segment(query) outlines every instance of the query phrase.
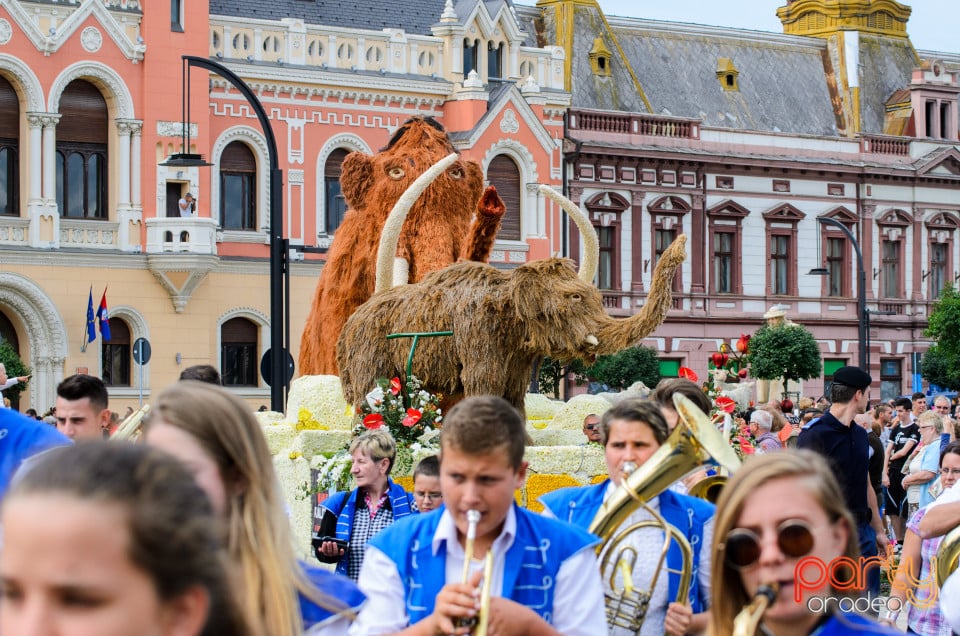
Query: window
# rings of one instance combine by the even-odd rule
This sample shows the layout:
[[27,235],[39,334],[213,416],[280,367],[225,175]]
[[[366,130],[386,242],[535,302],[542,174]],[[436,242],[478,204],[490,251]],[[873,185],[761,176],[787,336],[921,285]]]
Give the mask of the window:
[[789,235],[775,234],[770,237],[771,252],[770,257],[770,289],[772,294],[781,295],[787,295],[790,291],[790,239]]
[[833,359],[823,358],[824,380],[824,391],[823,395],[830,397],[835,372],[841,368],[848,365],[848,361],[845,359]]
[[105,219],[109,217],[107,200],[108,114],[105,100],[97,88],[88,82],[76,79],[68,85],[61,96],[60,103],[61,119],[57,128],[57,203],[62,217],[82,219]]
[[497,44],[488,41],[488,79],[498,79],[503,77],[503,43]]
[[597,278],[597,288],[606,290],[615,289],[618,287],[616,272],[616,248],[617,244],[615,227],[596,227],[599,244],[599,258]]
[[939,136],[939,128],[937,125],[937,118],[938,112],[936,100],[926,100],[925,105],[925,137],[932,138]]
[[501,225],[497,238],[501,240],[521,240],[521,179],[518,165],[507,155],[498,155],[492,159],[488,167],[487,174],[490,184],[495,186],[499,195],[505,204],[506,210],[501,221]]
[[329,155],[324,165],[325,201],[325,215],[324,230],[326,234],[332,235],[342,222],[347,208],[347,204],[341,190],[340,179],[343,161],[348,153],[345,149],[336,149]]
[[223,151],[220,158],[220,186],[221,190],[220,203],[220,224],[224,230],[256,230],[256,160],[250,148],[241,141],[233,141]]
[[930,246],[930,268],[929,272],[930,284],[930,299],[936,299],[940,297],[947,278],[948,264],[948,243],[932,243]]
[[171,31],[183,32],[183,11],[182,13],[183,4],[182,0],[171,0]]
[[843,238],[826,238],[826,269],[828,270],[827,285],[827,295],[831,297],[840,297],[845,296],[844,281],[844,270],[846,261],[845,254],[845,248],[847,241]]
[[221,375],[224,386],[258,386],[257,364],[258,360],[258,329],[256,324],[245,318],[238,317],[226,321],[221,327]]
[[471,71],[477,70],[478,62],[478,41],[466,39],[464,42],[463,51],[463,74],[465,80]]
[[881,358],[880,365],[880,370],[881,400],[885,401],[891,399],[898,397],[902,394],[902,368],[900,359],[890,358]]
[[901,294],[899,289],[900,275],[900,241],[892,240],[883,240],[881,243],[881,296],[887,298],[899,298]]
[[733,281],[733,267],[735,234],[731,232],[718,232],[713,233],[713,253],[714,287],[715,293],[734,294]]
[[19,123],[20,117],[18,96],[14,88],[7,80],[0,76],[0,215],[19,215],[19,174],[18,167],[19,145]]
[[659,371],[661,378],[679,377],[679,370],[682,365],[682,359],[659,358]]
[[[655,260],[652,266],[654,267],[664,253],[676,237],[677,232],[675,228],[666,229],[664,228],[657,228],[654,233],[655,247]],[[673,291],[682,291],[682,280],[680,277],[680,268],[678,268],[673,281]]]
[[110,318],[110,330],[111,340],[102,343],[101,355],[102,379],[107,386],[127,387],[131,385],[131,340],[129,326],[120,318]]

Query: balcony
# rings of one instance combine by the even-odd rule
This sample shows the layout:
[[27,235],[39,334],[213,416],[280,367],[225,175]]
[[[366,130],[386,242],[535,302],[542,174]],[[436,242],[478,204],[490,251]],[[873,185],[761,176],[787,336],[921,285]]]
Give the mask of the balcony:
[[909,157],[910,152],[910,139],[901,137],[873,135],[864,135],[860,137],[861,145],[861,152],[866,153],[880,154]]
[[161,217],[146,219],[147,237],[146,253],[151,254],[190,254],[217,255],[216,242],[217,221],[211,218],[201,217],[181,217],[165,218]]
[[23,218],[16,216],[0,216],[0,245],[24,247],[28,245],[29,227],[30,223],[29,219]]
[[571,130],[621,135],[633,135],[679,139],[699,139],[701,120],[635,113],[618,113],[605,111],[571,110],[569,112],[569,126]]

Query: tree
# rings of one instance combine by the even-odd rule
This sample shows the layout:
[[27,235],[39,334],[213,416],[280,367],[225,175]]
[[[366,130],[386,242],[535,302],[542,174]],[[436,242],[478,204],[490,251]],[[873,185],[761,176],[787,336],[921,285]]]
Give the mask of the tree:
[[[30,369],[23,362],[17,353],[8,342],[0,342],[0,362],[4,365],[8,378],[30,375]],[[3,396],[9,398],[12,404],[16,404],[19,398],[20,393],[25,387],[24,383],[20,383],[15,385],[3,392]]]
[[538,372],[538,387],[540,392],[546,394],[552,394],[554,399],[559,399],[560,395],[560,389],[563,379],[572,373],[577,377],[581,376],[586,368],[582,361],[578,359],[565,364],[553,359],[546,357],[541,362]]
[[934,303],[924,335],[935,340],[935,344],[924,356],[921,367],[921,376],[929,382],[945,388],[960,389],[960,341],[957,337],[960,329],[960,294],[956,288],[949,284],[944,287],[940,299]]
[[660,380],[659,358],[655,349],[648,347],[638,346],[625,349],[615,354],[598,357],[595,363],[586,369],[582,375],[587,379],[604,384],[615,390],[624,390],[639,380],[649,387],[654,387]]
[[748,359],[751,375],[759,379],[773,380],[783,377],[785,398],[789,381],[798,381],[820,376],[822,372],[822,363],[819,348],[812,334],[804,326],[792,323],[774,326],[764,325],[750,338]]

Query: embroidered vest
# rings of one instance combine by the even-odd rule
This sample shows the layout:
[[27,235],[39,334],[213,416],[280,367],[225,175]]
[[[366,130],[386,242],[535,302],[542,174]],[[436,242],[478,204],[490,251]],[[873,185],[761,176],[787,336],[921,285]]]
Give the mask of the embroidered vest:
[[[532,513],[513,504],[517,522],[516,536],[505,557],[502,596],[532,609],[546,621],[552,624],[553,602],[557,574],[564,561],[582,549],[598,542],[595,537],[570,525]],[[435,599],[445,583],[446,545],[441,543],[435,556],[432,549],[432,542],[442,515],[439,511],[424,515],[416,515],[392,526],[370,540],[370,544],[383,552],[396,564],[404,589],[407,613],[412,626],[432,613]]]

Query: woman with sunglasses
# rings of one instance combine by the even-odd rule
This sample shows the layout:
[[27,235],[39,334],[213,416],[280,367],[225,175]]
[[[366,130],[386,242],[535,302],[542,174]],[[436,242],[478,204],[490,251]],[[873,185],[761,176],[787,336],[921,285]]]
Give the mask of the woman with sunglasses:
[[[897,599],[899,606],[908,605],[907,624],[911,632],[927,636],[950,636],[952,631],[941,611],[931,564],[935,559],[943,536],[922,540],[919,534],[919,524],[926,511],[925,506],[911,517],[908,523],[896,577],[890,593],[890,600]],[[944,489],[952,487],[960,478],[960,442],[951,442],[940,456],[939,467],[941,483]],[[900,611],[893,607],[891,611],[881,615],[881,619],[894,624]]]
[[[843,592],[815,582],[817,573],[826,573],[845,556],[857,563],[860,555],[855,524],[836,480],[824,459],[817,453],[799,450],[750,457],[723,490],[717,508],[712,567],[714,581],[711,592],[712,608],[708,633],[714,636],[732,635],[736,616],[756,598],[763,585],[775,588],[775,596],[760,618],[764,630],[773,636],[863,634],[895,634],[885,627],[854,614],[841,614],[835,611],[836,603],[824,600],[843,597]],[[809,584],[800,586],[795,578],[798,571]]]

